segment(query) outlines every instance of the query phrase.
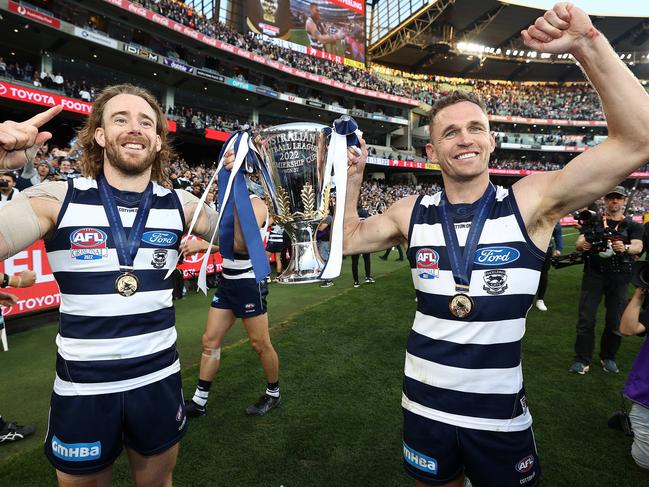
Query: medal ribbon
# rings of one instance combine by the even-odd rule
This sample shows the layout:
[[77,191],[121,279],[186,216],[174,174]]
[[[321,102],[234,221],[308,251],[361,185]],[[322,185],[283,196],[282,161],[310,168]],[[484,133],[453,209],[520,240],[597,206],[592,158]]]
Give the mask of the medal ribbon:
[[146,222],[153,200],[153,183],[150,181],[143,195],[131,229],[127,238],[127,236],[118,211],[117,204],[111,189],[103,174],[98,177],[98,188],[101,201],[106,213],[109,225],[114,241],[117,253],[121,271],[128,269],[132,270],[134,259],[140,246],[140,241],[143,234]]
[[463,253],[460,249],[454,224],[449,214],[449,204],[445,191],[442,195],[438,209],[445,241],[457,292],[468,292],[473,265],[473,259],[481,233],[489,213],[495,201],[495,188],[490,182],[488,187],[478,202],[476,214],[468,234]]

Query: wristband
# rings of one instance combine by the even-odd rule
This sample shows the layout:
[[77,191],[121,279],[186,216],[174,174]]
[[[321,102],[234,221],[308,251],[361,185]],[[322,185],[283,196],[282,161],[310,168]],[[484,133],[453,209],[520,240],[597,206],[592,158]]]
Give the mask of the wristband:
[[9,284],[9,280],[10,278],[8,274],[4,273],[3,274],[3,278],[1,283],[0,284],[0,288],[6,288]]

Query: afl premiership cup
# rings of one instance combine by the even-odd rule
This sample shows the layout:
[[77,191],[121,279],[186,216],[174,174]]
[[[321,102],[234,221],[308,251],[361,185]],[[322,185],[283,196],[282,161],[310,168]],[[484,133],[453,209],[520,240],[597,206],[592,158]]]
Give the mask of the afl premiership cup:
[[286,284],[317,282],[324,267],[324,263],[317,249],[316,240],[316,232],[319,224],[329,213],[331,178],[325,175],[328,143],[331,128],[315,123],[289,123],[268,128],[256,133],[253,138],[253,142],[263,161],[266,168],[262,173],[260,178],[264,187],[266,202],[272,217],[289,235],[292,243],[291,259],[287,268],[278,278],[278,282]]

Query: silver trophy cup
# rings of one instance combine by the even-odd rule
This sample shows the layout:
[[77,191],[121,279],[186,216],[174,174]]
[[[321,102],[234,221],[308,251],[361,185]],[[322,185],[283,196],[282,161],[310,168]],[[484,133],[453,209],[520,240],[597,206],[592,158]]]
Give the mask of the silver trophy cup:
[[261,178],[264,188],[270,213],[274,219],[290,236],[292,243],[291,259],[287,268],[278,278],[278,282],[288,284],[316,282],[324,267],[324,263],[318,251],[316,243],[316,233],[318,225],[329,212],[330,181],[324,181],[328,139],[326,126],[313,123],[291,123],[272,127],[259,132],[254,137],[254,143],[260,154],[267,171]]

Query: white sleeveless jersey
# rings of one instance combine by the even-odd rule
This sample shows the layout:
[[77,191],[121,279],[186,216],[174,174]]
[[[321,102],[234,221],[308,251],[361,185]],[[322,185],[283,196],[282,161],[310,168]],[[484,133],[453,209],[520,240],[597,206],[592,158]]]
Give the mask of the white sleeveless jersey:
[[[100,198],[96,180],[88,178],[68,179],[68,190],[57,223],[55,232],[46,242],[48,258],[61,293],[60,326],[56,340],[58,349],[54,391],[60,395],[92,395],[125,391],[159,381],[181,369],[176,348],[175,314],[172,302],[172,279],[164,279],[168,268],[176,259],[180,240],[185,224],[181,203],[176,193],[154,183],[154,197],[134,264],[133,272],[139,280],[139,288],[133,296],[125,297],[117,293],[114,282],[120,274],[119,263],[112,233]],[[122,223],[128,236],[137,212],[137,203],[129,203],[129,194],[113,189]]]
[[[527,233],[512,192],[498,186],[494,204],[482,230],[477,249],[472,258],[473,266],[469,294],[475,303],[473,313],[464,319],[455,318],[449,311],[449,300],[456,292],[440,219],[437,209],[442,193],[420,197],[415,205],[410,224],[408,256],[417,297],[417,310],[407,346],[402,404],[404,408],[418,415],[449,424],[474,429],[496,431],[520,431],[528,428],[533,423],[527,407],[521,367],[521,343],[525,330],[526,315],[533,302],[545,256],[532,242]],[[471,225],[470,221],[454,225],[462,252]]]

